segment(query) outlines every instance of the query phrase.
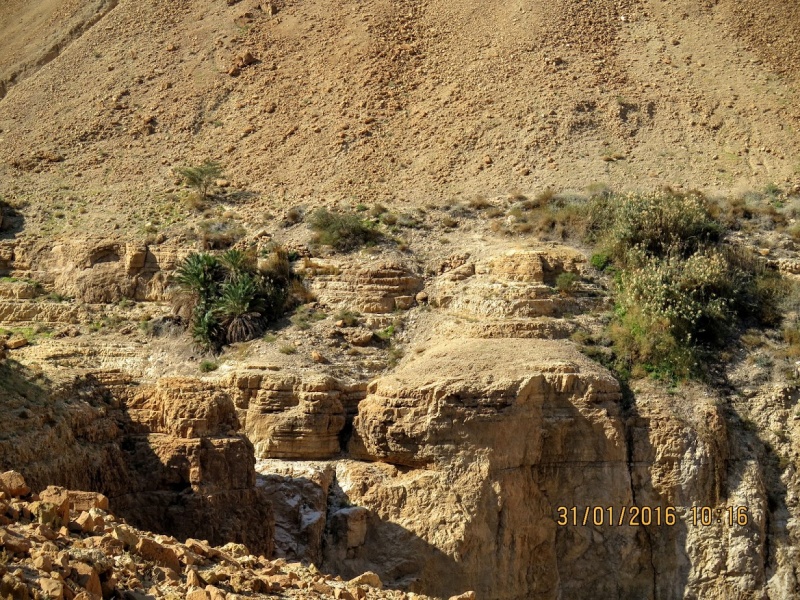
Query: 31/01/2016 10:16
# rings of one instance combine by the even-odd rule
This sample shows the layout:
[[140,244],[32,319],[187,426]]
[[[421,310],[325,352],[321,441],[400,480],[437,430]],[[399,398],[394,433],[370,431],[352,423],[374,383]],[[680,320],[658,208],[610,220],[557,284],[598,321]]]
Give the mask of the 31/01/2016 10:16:
[[687,509],[678,509],[674,507],[651,506],[631,506],[611,507],[601,506],[571,507],[559,506],[557,510],[556,524],[560,526],[574,525],[613,526],[652,526],[673,526],[683,522],[695,526],[707,526],[726,523],[731,526],[746,526],[749,521],[748,510],[745,506],[721,508],[706,506],[693,506]]

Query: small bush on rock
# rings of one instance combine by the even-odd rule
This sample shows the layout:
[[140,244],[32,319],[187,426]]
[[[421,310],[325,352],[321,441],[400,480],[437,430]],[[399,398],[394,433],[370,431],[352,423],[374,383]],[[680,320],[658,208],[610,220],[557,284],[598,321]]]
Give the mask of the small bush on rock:
[[349,251],[378,241],[382,236],[380,232],[375,229],[373,224],[357,215],[329,211],[323,207],[311,214],[308,220],[310,227],[315,233],[315,241],[320,244],[333,247],[341,251]]

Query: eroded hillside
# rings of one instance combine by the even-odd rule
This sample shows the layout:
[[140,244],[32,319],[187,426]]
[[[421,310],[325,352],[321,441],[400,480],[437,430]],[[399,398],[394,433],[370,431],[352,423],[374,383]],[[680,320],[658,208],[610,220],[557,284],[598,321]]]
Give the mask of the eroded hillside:
[[[213,157],[226,165],[234,188],[256,194],[242,210],[272,212],[289,204],[342,200],[406,202],[410,205],[550,186],[579,188],[601,181],[619,190],[671,183],[714,190],[798,182],[796,66],[797,7],[777,10],[760,2],[677,3],[641,2],[393,2],[201,2],[121,2],[94,27],[68,45],[56,59],[18,85],[0,107],[2,196],[31,203],[28,227],[52,232],[94,224],[99,208],[110,220],[103,227],[137,230],[152,220],[145,209],[163,206],[172,183],[171,167]],[[13,40],[17,19],[8,19],[3,38]],[[16,56],[7,41],[3,55]],[[240,64],[248,51],[254,62]]]
[[[798,425],[800,145],[798,130],[798,8],[765,1],[659,2],[284,1],[7,2],[0,10],[0,262],[0,471],[20,471],[27,489],[0,488],[2,594],[18,597],[228,597],[422,597],[506,600],[565,598],[793,598],[798,596]],[[668,185],[674,190],[649,197],[697,209],[707,244],[698,249],[691,236],[660,258],[640,255],[634,273],[700,265],[684,285],[731,320],[713,356],[697,353],[676,368],[626,358],[622,344],[637,336],[641,356],[663,341],[659,328],[621,335],[626,264],[598,236],[619,206],[639,206],[613,190],[648,190]],[[217,334],[217,345],[193,343],[192,295],[178,289],[176,269],[201,250],[217,258],[218,286],[234,280],[236,255],[254,279],[282,268],[291,287],[287,313],[254,324],[250,308],[246,342]],[[754,285],[734,319],[709,264]],[[210,159],[220,166],[207,192],[186,187],[176,168]],[[64,489],[102,493],[109,502],[63,509]],[[321,227],[320,206],[339,210],[344,224]]]

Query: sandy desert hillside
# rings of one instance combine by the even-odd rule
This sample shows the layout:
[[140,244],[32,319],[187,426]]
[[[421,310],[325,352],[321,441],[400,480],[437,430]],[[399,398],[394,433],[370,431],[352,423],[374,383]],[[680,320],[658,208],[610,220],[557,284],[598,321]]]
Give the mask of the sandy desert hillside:
[[[2,196],[32,202],[29,228],[47,220],[48,208],[60,200],[68,223],[81,227],[101,209],[125,230],[145,218],[140,207],[164,202],[173,166],[212,158],[224,163],[235,188],[257,194],[250,206],[270,211],[289,203],[314,203],[322,200],[393,201],[414,204],[516,190],[579,188],[598,181],[617,189],[669,184],[715,190],[798,182],[798,6],[766,2],[410,2],[183,2],[89,3],[11,3],[3,26],[0,80],[18,80],[0,106]],[[49,46],[61,49],[54,60],[36,68]],[[249,51],[255,63],[236,69],[237,61]],[[106,16],[79,36],[93,19],[90,9]],[[76,213],[84,203],[94,209],[86,217]]]
[[[800,594],[800,5],[772,0],[518,0],[317,0],[11,0],[0,3],[0,598],[241,600],[249,597],[540,600],[596,598],[789,600]],[[216,162],[208,190],[189,186],[180,168]],[[204,284],[184,283],[191,260],[206,260]]]

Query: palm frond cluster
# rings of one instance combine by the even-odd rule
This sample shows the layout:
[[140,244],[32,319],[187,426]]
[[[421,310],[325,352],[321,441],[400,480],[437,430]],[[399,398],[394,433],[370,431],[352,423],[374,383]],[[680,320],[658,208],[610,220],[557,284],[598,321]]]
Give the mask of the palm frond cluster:
[[187,318],[192,337],[201,348],[218,352],[224,345],[252,340],[262,335],[268,322],[281,316],[287,307],[289,299],[288,289],[297,276],[293,273],[283,250],[275,247],[264,269],[258,270],[254,254],[236,249],[229,250],[219,255],[207,253],[196,253],[187,257],[177,268],[174,278],[178,293],[174,297],[175,312]]

